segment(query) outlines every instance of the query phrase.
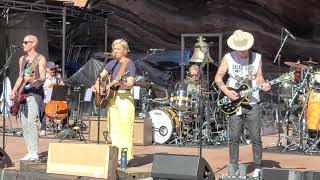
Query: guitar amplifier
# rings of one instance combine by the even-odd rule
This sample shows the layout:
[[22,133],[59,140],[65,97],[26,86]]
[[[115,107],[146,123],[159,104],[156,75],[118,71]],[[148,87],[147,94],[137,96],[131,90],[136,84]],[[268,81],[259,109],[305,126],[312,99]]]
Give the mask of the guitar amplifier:
[[[149,119],[142,119],[136,118],[134,121],[134,127],[133,144],[136,145],[143,145],[143,146],[152,144],[152,121]],[[93,116],[89,118],[89,141],[95,142],[97,141],[98,131],[98,121],[97,116]],[[105,136],[107,135],[107,142],[111,144],[111,140],[110,135],[108,132],[108,126],[109,124],[106,117],[101,117],[100,120],[100,142],[106,142]]]
[[151,145],[152,143],[152,138],[153,140],[152,133],[152,123],[151,119],[142,119],[136,118],[134,122],[134,129],[133,144],[136,145],[144,145],[142,146]]
[[[89,141],[96,142],[97,142],[98,132],[98,117],[96,116],[93,116],[89,117]],[[100,133],[99,141],[102,142],[106,142],[106,140],[109,144],[111,141],[110,135],[108,132],[108,122],[106,117],[102,117],[101,115],[100,122],[100,130],[99,135]]]

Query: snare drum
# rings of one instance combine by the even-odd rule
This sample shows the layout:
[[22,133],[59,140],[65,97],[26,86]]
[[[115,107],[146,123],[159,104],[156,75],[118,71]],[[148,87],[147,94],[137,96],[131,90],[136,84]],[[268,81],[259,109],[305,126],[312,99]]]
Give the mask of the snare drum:
[[163,107],[161,108],[157,108],[150,111],[149,110],[149,115],[152,121],[153,126],[154,130],[153,134],[154,136],[154,142],[160,144],[166,143],[167,142],[171,139],[173,134],[179,132],[179,120],[177,115],[175,111],[170,107]]
[[320,92],[313,90],[311,90],[311,91],[308,98],[306,116],[307,128],[310,130],[320,130]]
[[190,110],[191,108],[191,98],[188,92],[183,90],[181,90],[171,93],[170,102],[170,106],[180,111]]

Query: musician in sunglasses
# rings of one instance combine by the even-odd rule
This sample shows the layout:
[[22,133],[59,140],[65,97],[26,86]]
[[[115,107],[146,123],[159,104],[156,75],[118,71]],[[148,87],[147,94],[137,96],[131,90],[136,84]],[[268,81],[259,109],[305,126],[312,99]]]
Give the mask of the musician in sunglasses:
[[[271,88],[268,82],[264,81],[262,70],[262,64],[261,55],[250,50],[254,42],[254,38],[252,34],[241,30],[236,30],[227,40],[228,45],[233,51],[225,55],[222,60],[215,77],[215,82],[218,87],[223,93],[226,96],[234,103],[240,98],[238,91],[229,89],[231,88],[237,89],[241,83],[245,83],[250,87],[255,87],[261,85],[263,91],[269,91]],[[245,126],[249,132],[249,133],[253,148],[253,160],[255,164],[255,169],[253,175],[255,177],[259,177],[261,170],[262,153],[261,128],[261,116],[259,102],[260,100],[259,95],[259,91],[255,91],[249,97],[248,104],[241,104],[241,106],[237,107],[228,106],[228,110],[235,110],[231,111],[227,118],[229,123],[230,131],[229,151],[230,163],[228,168],[230,176],[235,176],[238,167],[239,155],[239,148],[240,138],[243,133]],[[229,77],[226,85],[224,84],[223,79],[228,72]]]
[[196,64],[194,64],[190,66],[187,78],[186,77],[187,91],[190,93],[198,93],[200,92],[199,81],[198,83],[200,76],[200,72],[201,74],[200,67]]
[[[45,80],[46,68],[46,61],[45,57],[36,51],[38,44],[38,38],[33,35],[28,35],[24,37],[22,42],[23,50],[25,55],[21,56],[19,60],[19,75],[14,86],[10,95],[10,99],[14,100],[17,104],[17,98],[18,96],[24,99],[21,103],[19,107],[20,114],[24,139],[27,147],[28,153],[21,160],[39,160],[38,151],[38,141],[37,120],[40,116],[41,111],[43,102],[43,84]],[[23,97],[20,92],[23,92],[25,96],[25,100]]]
[[[112,44],[112,52],[114,59],[108,62],[105,66],[96,82],[92,87],[93,91],[97,92],[95,96],[109,94],[110,90],[115,91],[115,95],[111,97],[110,101],[108,102],[107,109],[107,114],[110,125],[108,132],[109,132],[111,139],[113,145],[119,148],[118,158],[120,161],[121,155],[121,148],[127,148],[127,161],[133,159],[133,126],[135,115],[135,110],[133,97],[130,91],[134,84],[134,80],[136,75],[136,68],[134,62],[127,57],[129,50],[128,42],[123,39],[115,39]],[[106,84],[114,84],[110,89],[103,88],[100,83],[108,82],[104,80],[106,77],[110,77],[110,82]]]

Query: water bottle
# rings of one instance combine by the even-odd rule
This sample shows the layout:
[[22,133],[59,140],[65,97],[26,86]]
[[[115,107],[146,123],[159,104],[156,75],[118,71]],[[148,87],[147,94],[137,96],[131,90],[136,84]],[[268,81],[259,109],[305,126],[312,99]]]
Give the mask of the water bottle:
[[122,148],[121,151],[120,167],[122,169],[128,168],[127,167],[127,153],[128,149],[126,148]]

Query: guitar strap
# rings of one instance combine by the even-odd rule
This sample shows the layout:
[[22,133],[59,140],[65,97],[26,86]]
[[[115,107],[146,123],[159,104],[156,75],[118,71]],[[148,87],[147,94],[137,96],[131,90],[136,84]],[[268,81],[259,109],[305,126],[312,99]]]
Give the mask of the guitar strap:
[[118,72],[117,77],[118,78],[119,78],[123,75],[128,63],[128,60],[127,60],[123,62]]
[[252,57],[253,59],[252,51],[249,50],[249,55],[248,70],[248,74],[247,85],[248,83],[249,87],[253,87],[252,86],[253,75],[252,77],[253,72]]

